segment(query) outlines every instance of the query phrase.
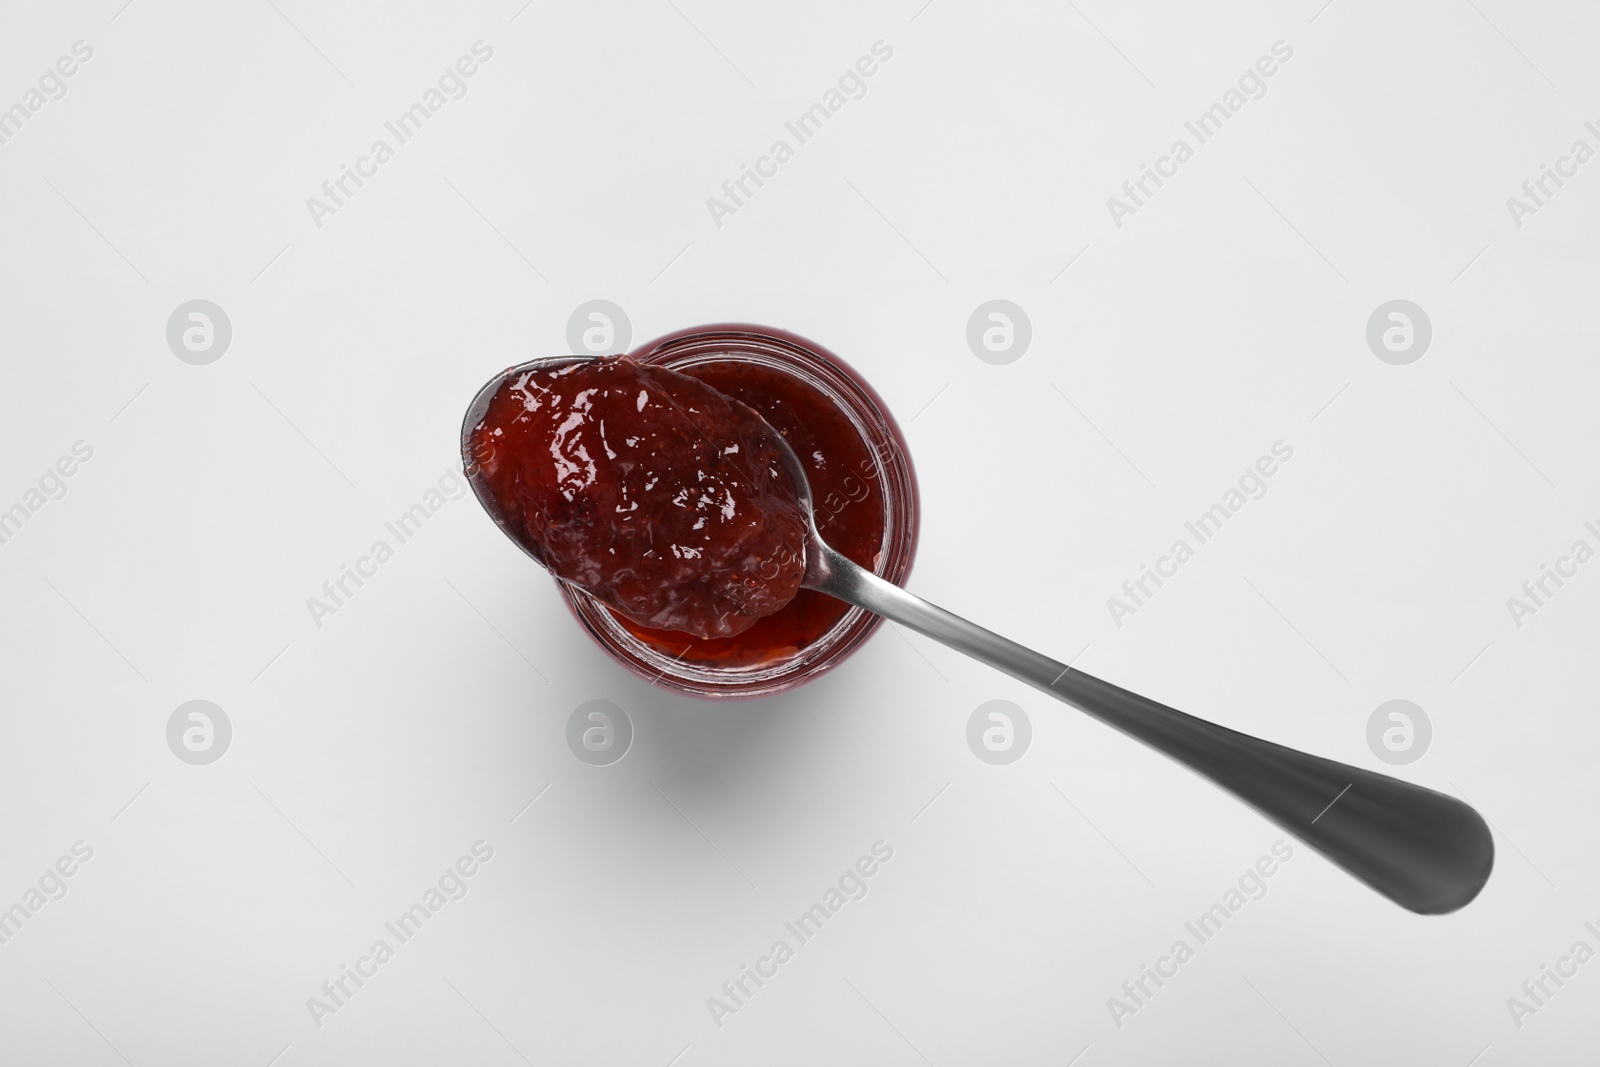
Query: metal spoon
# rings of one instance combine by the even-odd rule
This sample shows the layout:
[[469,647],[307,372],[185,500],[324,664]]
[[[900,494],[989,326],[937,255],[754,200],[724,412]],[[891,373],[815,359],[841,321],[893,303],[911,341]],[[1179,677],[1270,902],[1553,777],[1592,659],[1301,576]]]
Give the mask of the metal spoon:
[[[1438,792],[1245,735],[1183,713],[1073,669],[926,602],[855,564],[825,543],[816,529],[811,489],[803,465],[780,433],[772,431],[809,523],[804,585],[899,623],[1003,671],[1144,742],[1231,793],[1383,895],[1410,910],[1428,915],[1452,912],[1470,902],[1486,883],[1493,865],[1493,844],[1486,822],[1467,804]],[[568,355],[534,360],[509,369],[485,384],[469,406],[461,432],[463,460],[474,492],[492,519],[510,534],[492,496],[473,474],[477,460],[470,452],[471,435],[500,384],[511,374],[602,357]]]
[[1490,876],[1495,852],[1485,820],[1466,803],[1432,790],[1255,738],[1183,713],[1073,669],[935,606],[866,570],[827,545],[816,529],[811,491],[805,469],[789,444],[775,431],[786,468],[809,520],[804,586],[890,619],[992,666],[1067,703],[1141,741],[1220,786],[1395,903],[1420,914],[1444,914],[1460,908],[1475,898]]

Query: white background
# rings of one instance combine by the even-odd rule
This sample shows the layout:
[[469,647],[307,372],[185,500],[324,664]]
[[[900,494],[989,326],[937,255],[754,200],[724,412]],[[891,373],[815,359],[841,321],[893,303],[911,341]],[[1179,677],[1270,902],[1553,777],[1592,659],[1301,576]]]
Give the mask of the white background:
[[[738,4],[699,0],[316,4],[301,0],[99,0],[4,7],[0,22],[0,107],[10,106],[79,39],[94,55],[0,152],[0,508],[12,505],[79,439],[95,454],[1,551],[0,908],[81,839],[95,854],[0,952],[0,1057],[9,1063],[133,1064],[560,1063],[1498,1064],[1576,1062],[1595,1042],[1600,962],[1590,962],[1519,1029],[1505,1002],[1600,920],[1593,664],[1600,564],[1590,564],[1518,628],[1505,603],[1600,518],[1594,471],[1596,161],[1517,228],[1505,203],[1600,118],[1595,15],[1581,5],[1468,0],[1278,4]],[[1283,834],[1196,777],[993,671],[890,627],[836,673],[780,699],[714,705],[664,693],[621,671],[575,627],[551,584],[468,499],[450,502],[335,616],[314,627],[305,602],[455,465],[460,414],[480,383],[513,361],[564,351],[568,314],[593,297],[627,309],[636,343],[684,325],[737,320],[782,326],[829,346],[875,383],[906,430],[924,493],[915,592],[1101,676],[1233,727],[1375,770],[1365,722],[1382,701],[1410,698],[1433,720],[1432,749],[1397,775],[1469,798],[1496,827],[1497,869],[1478,901],[1444,919],[1406,914],[1305,848],[1135,1016],[1116,1027],[1106,1004]],[[1139,614],[1115,627],[1104,603],[1279,439],[1295,457]],[[745,1008],[715,1027],[705,1004],[878,839],[895,857]],[[495,858],[337,1014],[314,1024],[306,1002],[480,838]],[[880,39],[894,57],[745,207],[716,227],[705,202]],[[1105,203],[1281,39],[1294,57],[1144,208],[1115,227]],[[335,215],[314,226],[306,204],[479,39],[494,58]],[[564,743],[567,715],[589,699],[615,700],[634,720],[634,749],[612,767],[582,765]],[[965,745],[966,718],[989,699],[1015,700],[1033,720],[1032,749],[1012,766],[986,766]],[[993,367],[967,349],[966,317],[992,297],[1027,309],[1034,342],[1019,362]],[[1425,308],[1435,337],[1420,362],[1391,367],[1366,347],[1367,316],[1396,297]],[[234,740],[220,762],[190,767],[166,747],[168,715],[195,697],[226,709]],[[167,316],[195,297],[221,305],[235,334],[223,359],[192,367],[167,349]]]

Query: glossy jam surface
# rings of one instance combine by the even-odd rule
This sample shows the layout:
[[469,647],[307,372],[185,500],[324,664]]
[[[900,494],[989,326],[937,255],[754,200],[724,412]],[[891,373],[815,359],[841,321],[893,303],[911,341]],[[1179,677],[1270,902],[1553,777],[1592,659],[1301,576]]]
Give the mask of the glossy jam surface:
[[634,625],[673,634],[681,642],[735,640],[794,602],[804,571],[805,522],[770,429],[746,405],[707,381],[620,356],[512,372],[494,393],[470,438],[475,478],[487,490],[505,532],[557,576],[582,588]]
[[[784,436],[805,466],[813,497],[815,520],[824,541],[855,562],[875,570],[884,548],[885,503],[877,458],[859,430],[832,399],[796,375],[765,364],[732,358],[703,360],[682,367],[682,372],[751,407]],[[703,639],[621,620],[631,634],[665,654],[686,663],[740,667],[779,661],[793,656],[830,631],[850,609],[847,604],[813,590],[801,589],[786,608],[760,619],[739,635]]]

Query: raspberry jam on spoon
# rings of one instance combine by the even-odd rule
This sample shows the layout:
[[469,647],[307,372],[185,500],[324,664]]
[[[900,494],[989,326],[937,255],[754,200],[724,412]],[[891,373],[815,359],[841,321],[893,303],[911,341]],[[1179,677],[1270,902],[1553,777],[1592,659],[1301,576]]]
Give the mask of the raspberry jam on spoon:
[[599,359],[565,359],[517,369],[500,380],[470,437],[473,477],[487,492],[506,533],[543,566],[637,624],[703,638],[731,638],[790,604],[804,574],[805,517],[779,455],[781,437],[751,408],[693,377],[619,356]]

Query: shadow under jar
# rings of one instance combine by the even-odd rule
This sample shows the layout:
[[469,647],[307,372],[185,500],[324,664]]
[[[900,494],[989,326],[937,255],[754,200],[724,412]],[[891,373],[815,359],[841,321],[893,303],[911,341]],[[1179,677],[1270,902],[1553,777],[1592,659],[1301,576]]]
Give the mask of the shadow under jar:
[[[814,494],[816,523],[823,536],[843,554],[896,585],[906,581],[915,554],[919,513],[915,476],[902,435],[877,393],[841,359],[810,341],[772,328],[720,324],[681,330],[651,342],[630,353],[639,362],[660,365],[696,378],[751,407],[784,436],[805,464]],[[803,588],[789,605],[734,637],[706,638],[647,627],[621,616],[579,588],[560,581],[559,587],[578,620],[607,653],[646,680],[695,696],[713,698],[763,696],[795,688],[842,662],[882,624],[882,618],[815,591]]]

